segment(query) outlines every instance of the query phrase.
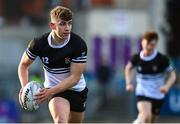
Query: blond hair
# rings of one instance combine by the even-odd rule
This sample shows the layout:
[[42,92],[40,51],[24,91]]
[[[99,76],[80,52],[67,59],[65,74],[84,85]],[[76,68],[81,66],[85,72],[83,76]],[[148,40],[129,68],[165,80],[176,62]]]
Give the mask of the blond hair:
[[67,21],[71,20],[73,15],[72,11],[68,8],[62,6],[58,6],[54,8],[50,11],[50,17],[52,22],[56,21],[54,22],[56,22],[60,19],[66,21]]

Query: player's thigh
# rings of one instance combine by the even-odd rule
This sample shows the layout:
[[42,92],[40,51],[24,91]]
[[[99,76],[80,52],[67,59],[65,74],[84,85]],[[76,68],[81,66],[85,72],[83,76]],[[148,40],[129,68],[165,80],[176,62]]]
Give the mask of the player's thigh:
[[84,118],[84,112],[75,112],[71,111],[70,113],[70,117],[69,122],[72,123],[82,123]]
[[156,120],[158,120],[161,108],[164,102],[164,99],[159,99],[161,100],[153,100],[152,105],[152,114],[153,114],[152,118],[152,122],[156,122]]
[[152,107],[152,105],[150,101],[139,101],[137,102],[137,106],[139,113],[140,113],[144,115],[152,115],[152,111],[151,113],[152,109],[151,111]]
[[56,97],[52,98],[49,102],[49,109],[54,121],[58,119],[60,119],[64,121],[68,121],[69,119],[70,109],[70,105],[69,101],[61,97]]

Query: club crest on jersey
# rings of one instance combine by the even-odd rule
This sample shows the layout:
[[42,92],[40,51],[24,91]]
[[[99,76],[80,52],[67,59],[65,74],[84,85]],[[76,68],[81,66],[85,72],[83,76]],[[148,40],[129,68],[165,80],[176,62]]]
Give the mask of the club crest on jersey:
[[70,64],[71,60],[70,62],[70,58],[66,57],[65,60],[65,64]]
[[139,70],[137,71],[142,71],[142,67],[140,66],[139,65],[137,69]]
[[155,65],[152,67],[153,71],[157,71],[157,66]]
[[85,56],[86,52],[82,52],[81,55],[81,56]]

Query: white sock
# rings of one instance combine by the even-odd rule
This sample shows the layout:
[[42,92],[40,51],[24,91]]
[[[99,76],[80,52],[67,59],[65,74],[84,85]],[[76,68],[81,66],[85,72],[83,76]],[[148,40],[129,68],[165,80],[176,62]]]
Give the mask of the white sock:
[[137,117],[136,120],[133,121],[133,124],[141,124],[141,120],[140,117]]

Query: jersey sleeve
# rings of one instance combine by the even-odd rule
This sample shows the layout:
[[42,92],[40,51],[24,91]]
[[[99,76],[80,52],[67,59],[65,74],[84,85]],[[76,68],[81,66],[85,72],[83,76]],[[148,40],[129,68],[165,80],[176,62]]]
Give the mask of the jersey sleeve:
[[29,43],[27,48],[26,51],[27,56],[32,60],[35,60],[38,55],[38,51],[39,53],[38,49],[37,44],[35,39],[34,39],[29,42],[31,43]]
[[131,58],[129,62],[133,65],[133,67],[137,65],[138,61],[138,54],[134,54]]
[[168,57],[164,56],[164,67],[166,72],[170,72],[174,70],[174,68]]
[[86,63],[87,59],[87,46],[85,42],[83,41],[79,44],[77,45],[79,46],[76,46],[73,52],[74,52],[73,56],[71,61],[75,63]]

